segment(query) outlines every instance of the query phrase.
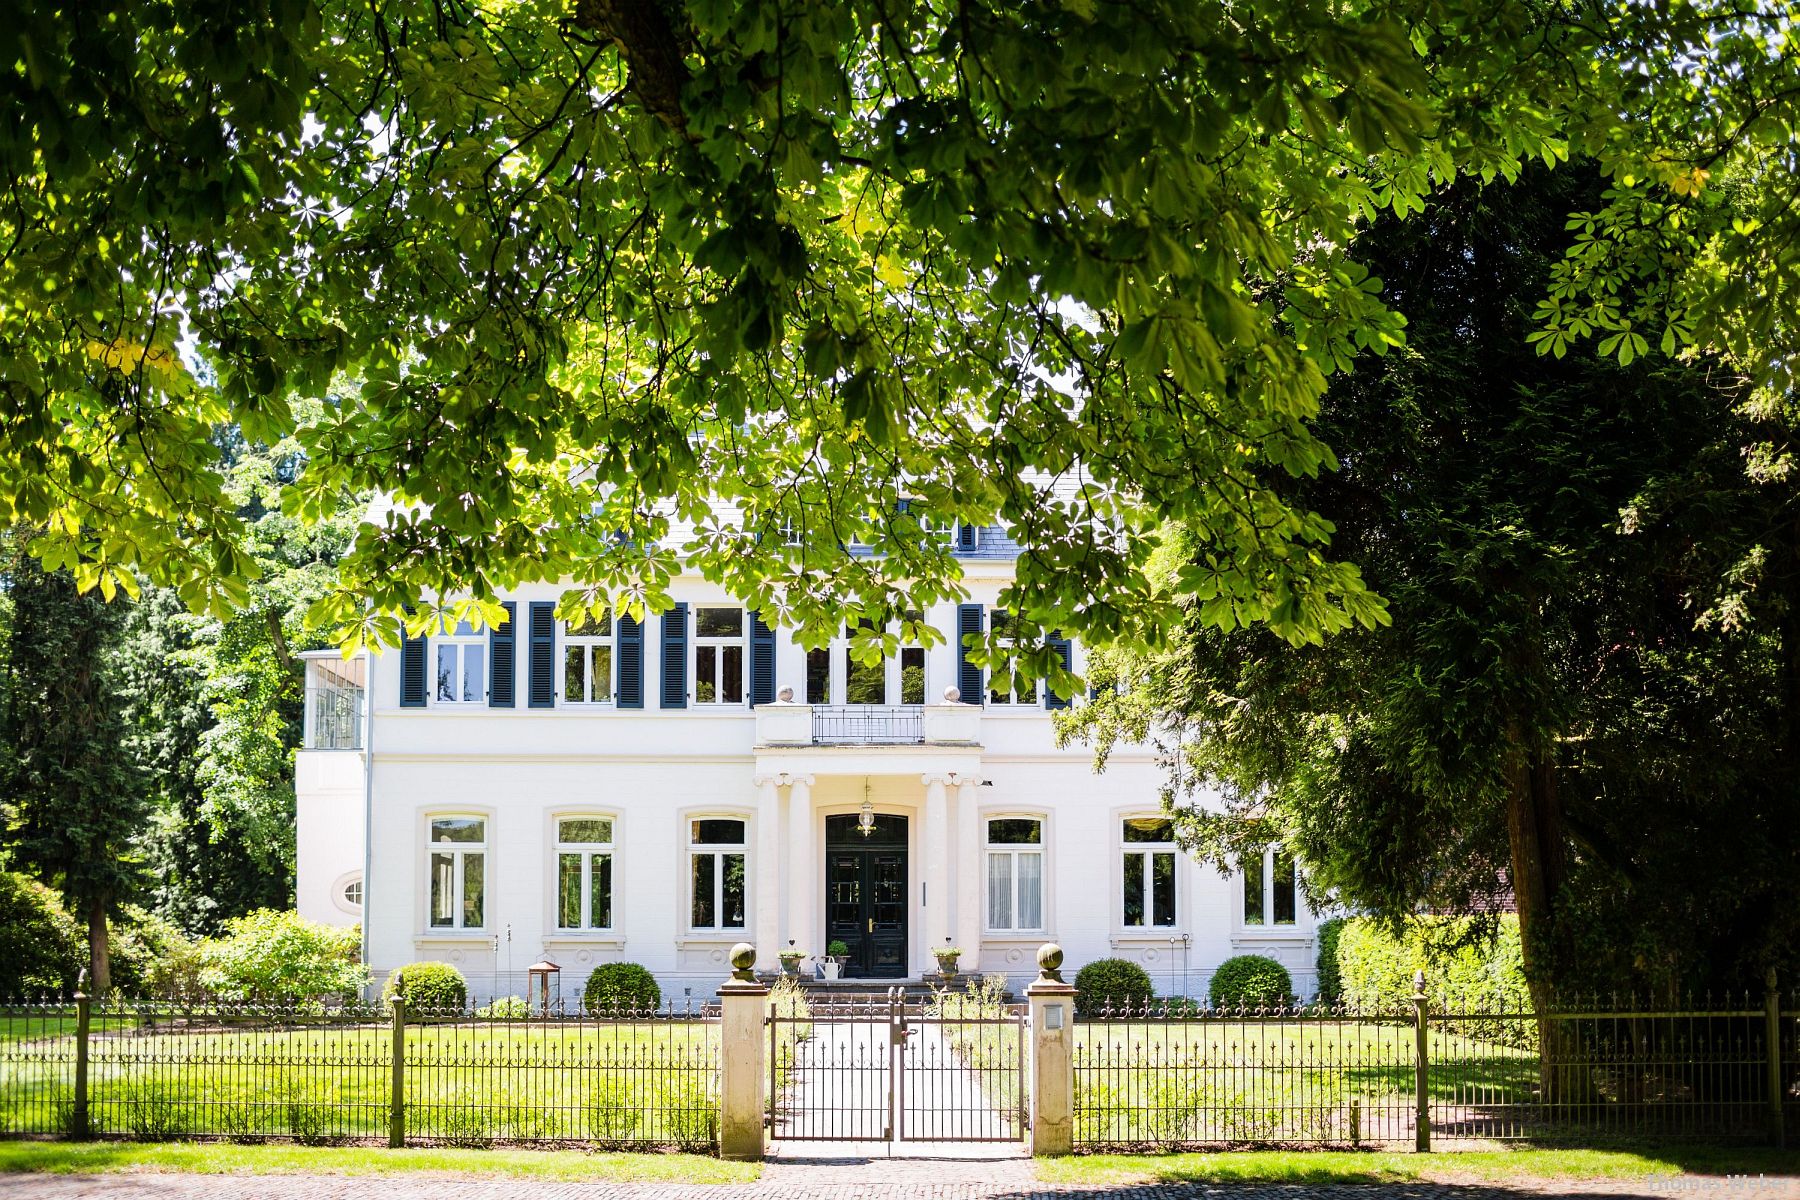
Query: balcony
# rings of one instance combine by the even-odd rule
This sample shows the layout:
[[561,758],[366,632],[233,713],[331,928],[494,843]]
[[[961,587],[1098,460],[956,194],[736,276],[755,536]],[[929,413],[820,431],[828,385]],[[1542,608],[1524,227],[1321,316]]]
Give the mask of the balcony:
[[304,722],[302,748],[306,750],[358,750],[362,747],[365,694],[364,681],[364,660],[360,657],[346,660],[334,650],[305,653],[306,671]]
[[820,706],[790,703],[778,703],[756,707],[756,739],[758,746],[773,747],[911,746],[916,745],[974,746],[980,742],[981,706],[957,703],[891,706],[865,705]]

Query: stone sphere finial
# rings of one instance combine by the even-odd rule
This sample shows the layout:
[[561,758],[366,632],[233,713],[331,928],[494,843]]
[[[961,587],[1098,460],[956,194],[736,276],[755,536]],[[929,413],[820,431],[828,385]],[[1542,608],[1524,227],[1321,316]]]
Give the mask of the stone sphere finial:
[[733,978],[745,982],[755,982],[753,969],[756,958],[756,948],[749,942],[739,942],[733,946],[730,952],[729,959],[733,967]]
[[954,704],[961,702],[961,693],[959,688],[954,685],[945,688],[943,695],[946,702]]
[[794,694],[794,689],[790,686],[784,686],[778,690],[777,698],[780,703],[788,704],[793,702]]
[[1037,961],[1040,968],[1039,982],[1048,982],[1063,983],[1060,969],[1064,961],[1064,952],[1058,943],[1050,942],[1042,945],[1037,953]]

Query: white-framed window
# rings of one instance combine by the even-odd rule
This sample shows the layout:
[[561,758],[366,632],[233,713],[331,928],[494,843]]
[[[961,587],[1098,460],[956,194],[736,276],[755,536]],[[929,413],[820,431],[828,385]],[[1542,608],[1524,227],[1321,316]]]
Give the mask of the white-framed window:
[[1042,819],[1033,817],[993,817],[986,820],[986,839],[988,898],[988,929],[992,931],[1038,931],[1044,928],[1043,908],[1044,872]]
[[[999,670],[991,672],[989,704],[1001,706],[1036,706],[1038,702],[1038,681]],[[1022,635],[1022,621],[1017,615],[1001,609],[994,609],[991,617],[994,634],[1007,646],[1015,645]]]
[[610,816],[575,814],[556,818],[556,927],[560,930],[607,930],[613,927],[613,906],[614,820]]
[[1171,820],[1160,816],[1123,817],[1121,825],[1122,891],[1122,925],[1127,928],[1173,927],[1177,924],[1176,847]]
[[439,815],[429,818],[428,837],[428,924],[431,929],[479,929],[485,926],[486,860],[487,818],[473,815]]
[[434,642],[435,668],[434,703],[484,703],[487,699],[486,672],[487,638],[470,621],[461,621],[452,633],[436,638]]
[[689,862],[690,926],[697,931],[743,929],[746,924],[747,902],[747,861],[746,820],[734,817],[696,817],[689,821]]
[[613,630],[612,613],[608,611],[597,617],[585,614],[565,626],[563,645],[563,698],[565,702],[605,704],[613,701]]
[[1296,926],[1299,906],[1298,872],[1294,858],[1277,844],[1266,849],[1261,856],[1242,862],[1243,888],[1243,923],[1247,926]]
[[364,893],[363,877],[361,872],[351,872],[339,877],[332,885],[331,899],[336,907],[347,913],[360,914],[362,910]]
[[696,609],[694,649],[694,700],[697,705],[743,705],[745,698],[745,614],[742,608],[703,606]]
[[[858,630],[854,627],[846,627],[843,640],[845,671],[845,703],[855,705],[884,705],[888,703],[887,658],[883,655],[870,664],[859,661],[853,653],[852,640]],[[862,624],[863,629],[875,628],[875,622],[865,619]]]

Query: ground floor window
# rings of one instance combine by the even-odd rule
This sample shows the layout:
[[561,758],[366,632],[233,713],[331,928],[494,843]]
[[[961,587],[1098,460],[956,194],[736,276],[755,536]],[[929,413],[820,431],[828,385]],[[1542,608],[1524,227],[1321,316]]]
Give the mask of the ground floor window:
[[1122,821],[1122,922],[1125,927],[1172,927],[1177,924],[1175,869],[1177,849],[1170,820],[1160,817],[1129,817]]
[[1243,864],[1244,902],[1244,925],[1296,925],[1298,909],[1298,876],[1295,860],[1279,846],[1266,849],[1262,856],[1246,860]]
[[481,928],[485,921],[485,819],[471,816],[432,817],[429,829],[429,926],[434,929]]
[[610,929],[612,925],[614,826],[610,817],[564,817],[557,822],[557,925],[564,930]]
[[1034,818],[997,818],[987,821],[988,903],[988,928],[995,931],[1029,931],[1043,929],[1043,873],[1042,822]]
[[746,822],[740,819],[718,818],[701,818],[690,821],[690,921],[695,930],[743,929],[746,923]]

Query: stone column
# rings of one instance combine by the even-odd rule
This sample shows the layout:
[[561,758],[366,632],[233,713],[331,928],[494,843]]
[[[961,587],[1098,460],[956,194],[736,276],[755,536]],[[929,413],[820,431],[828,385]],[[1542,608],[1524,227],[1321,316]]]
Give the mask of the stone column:
[[817,898],[822,886],[814,844],[814,813],[810,793],[813,775],[789,776],[788,824],[789,834],[789,856],[783,874],[788,881],[789,895],[787,937],[795,941],[796,947],[816,957],[826,953],[822,930],[817,918]]
[[760,1160],[764,1155],[764,1095],[766,1059],[768,988],[756,980],[753,970],[757,957],[757,948],[741,942],[732,949],[733,976],[720,987],[721,1008],[720,1155],[725,1159]]
[[[923,858],[924,920],[923,924],[927,954],[924,961],[928,970],[934,961],[929,956],[930,951],[949,945],[953,932],[950,918],[953,902],[949,879],[951,852],[946,777],[942,775],[924,775],[925,799],[919,849]],[[964,946],[965,954],[972,948]]]
[[764,971],[779,969],[778,953],[786,946],[780,937],[781,919],[780,904],[782,872],[779,861],[780,831],[779,776],[757,776],[755,782],[759,790],[753,870],[754,908],[754,930],[759,958],[757,966]]
[[956,943],[962,952],[958,970],[974,975],[979,975],[982,925],[983,843],[978,809],[980,780],[960,776],[955,780],[957,787],[956,834]]
[[1033,1155],[1066,1155],[1073,1151],[1073,1104],[1074,987],[1063,981],[1060,970],[1064,953],[1055,943],[1046,943],[1038,952],[1039,976],[1026,990],[1030,1021],[1031,1138]]

